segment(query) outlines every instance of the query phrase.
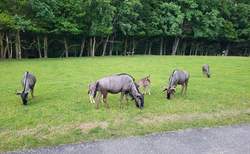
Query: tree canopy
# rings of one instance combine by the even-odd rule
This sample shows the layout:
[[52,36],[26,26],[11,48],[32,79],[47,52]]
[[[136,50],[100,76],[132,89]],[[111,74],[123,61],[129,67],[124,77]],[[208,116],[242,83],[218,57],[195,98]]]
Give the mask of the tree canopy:
[[249,56],[250,40],[250,5],[249,1],[243,0],[180,0],[178,1],[168,0],[65,0],[1,0],[0,7],[0,42],[1,58],[29,58],[83,56],[95,56],[137,54],[174,55],[216,55]]

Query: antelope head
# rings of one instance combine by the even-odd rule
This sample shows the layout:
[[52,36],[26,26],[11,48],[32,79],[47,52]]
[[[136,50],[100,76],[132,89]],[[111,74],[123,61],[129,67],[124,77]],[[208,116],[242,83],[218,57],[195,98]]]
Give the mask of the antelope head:
[[21,95],[22,101],[23,99],[23,104],[26,105],[27,105],[27,103],[28,93],[31,91],[17,91],[17,88],[15,91],[16,96],[17,95]]
[[176,88],[170,87],[172,88],[168,87],[164,87],[163,85],[161,86],[165,89],[162,91],[167,91],[167,99],[169,99],[169,100],[174,97],[174,93],[176,90]]

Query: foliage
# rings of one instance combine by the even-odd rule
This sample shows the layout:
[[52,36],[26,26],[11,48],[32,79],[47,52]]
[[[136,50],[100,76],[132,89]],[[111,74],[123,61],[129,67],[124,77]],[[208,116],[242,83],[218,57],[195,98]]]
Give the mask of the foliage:
[[[16,48],[11,42],[15,42],[15,30],[21,29],[19,45],[26,51],[21,53],[21,49],[16,50],[27,57],[38,58],[37,49],[33,46],[40,46],[33,40],[38,40],[41,36],[45,39],[39,43],[44,44],[44,48],[50,57],[57,57],[62,56],[65,50],[69,51],[69,56],[78,56],[82,51],[85,56],[89,55],[90,50],[95,49],[94,55],[101,55],[109,48],[119,49],[119,52],[127,50],[140,54],[150,46],[151,54],[157,54],[162,51],[163,43],[165,46],[165,53],[170,54],[172,49],[177,50],[177,54],[185,54],[196,46],[199,54],[206,52],[204,47],[199,46],[202,44],[207,44],[212,41],[218,43],[218,48],[212,48],[213,43],[206,49],[211,48],[216,51],[209,51],[209,53],[220,54],[226,47],[230,48],[229,55],[249,55],[250,42],[249,17],[250,5],[248,1],[242,0],[212,0],[208,1],[202,0],[197,1],[191,0],[180,0],[178,1],[168,0],[85,0],[2,0],[0,4],[0,42],[2,58],[13,58],[15,54],[7,56],[6,52]],[[67,45],[57,42],[63,42],[62,39],[67,40]],[[84,44],[82,44],[81,40],[85,40]],[[160,43],[161,39],[165,41]],[[9,36],[5,36],[7,32]],[[92,40],[96,41],[93,44]],[[75,47],[74,49],[69,47]]]

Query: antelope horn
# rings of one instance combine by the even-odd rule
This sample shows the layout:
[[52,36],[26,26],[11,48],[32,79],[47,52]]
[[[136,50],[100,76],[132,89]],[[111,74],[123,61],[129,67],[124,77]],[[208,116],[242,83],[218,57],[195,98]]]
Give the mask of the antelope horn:
[[21,91],[17,91],[17,88],[15,91],[17,95],[23,93]]
[[25,93],[29,93],[31,91],[29,90],[27,91],[23,92]]
[[163,83],[162,88],[167,88],[169,87],[165,87]]

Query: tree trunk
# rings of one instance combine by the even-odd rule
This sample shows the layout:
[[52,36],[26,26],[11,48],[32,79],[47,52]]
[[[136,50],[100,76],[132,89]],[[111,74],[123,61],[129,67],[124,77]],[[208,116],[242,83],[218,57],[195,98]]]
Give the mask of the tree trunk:
[[47,36],[44,36],[44,58],[48,58],[47,55],[48,50],[47,52],[48,48]]
[[203,57],[204,49],[204,44],[201,48],[201,54]]
[[229,42],[225,51],[225,56],[228,56],[229,51],[230,47],[230,42]]
[[[4,50],[4,54],[3,57],[5,60],[6,56],[7,50],[8,52],[9,53],[9,42],[8,33],[6,33],[6,46]],[[9,55],[9,54],[8,54],[8,55]]]
[[96,40],[94,36],[93,41],[93,43],[91,56],[95,56],[95,48]]
[[17,55],[19,54],[18,50],[18,46],[17,37],[15,39],[15,48],[16,54],[16,58],[17,60],[19,56]]
[[38,48],[39,58],[42,58],[40,46],[40,40],[38,35],[37,37],[37,42]]
[[167,44],[165,40],[164,45],[164,50],[163,48],[164,52],[164,55],[166,55],[166,48]]
[[0,46],[1,54],[1,58],[5,58],[3,57],[4,53],[4,48],[3,43],[4,31],[3,33],[0,29]]
[[113,51],[113,46],[114,40],[114,36],[111,37],[110,45],[109,56],[111,56]]
[[7,54],[9,54],[8,57],[9,59],[12,58],[13,49],[12,46],[12,40],[10,38],[10,53]]
[[132,55],[134,55],[135,49],[135,44],[136,44],[134,39],[133,38],[132,45]]
[[193,40],[190,47],[190,51],[189,55],[192,55],[193,47]]
[[147,42],[146,44],[144,54],[145,55],[146,55],[148,46]]
[[195,53],[195,57],[197,54],[197,52],[199,47],[199,43],[197,43]]
[[160,55],[162,55],[163,51],[163,37],[161,37],[161,41],[160,50]]
[[91,55],[92,53],[92,48],[93,50],[92,45],[93,45],[92,42],[92,37],[90,37],[90,41],[89,54],[88,56],[93,56]]
[[127,47],[127,39],[125,39],[124,54],[126,57]]
[[183,47],[183,48],[182,52],[183,50],[182,55],[184,56],[185,55],[186,43],[184,40]]
[[151,55],[152,41],[150,41],[150,42],[149,51],[148,55]]
[[66,37],[64,37],[64,41],[65,49],[65,56],[68,57],[69,57],[68,48],[67,44]]
[[172,50],[172,55],[176,55],[176,53],[178,46],[180,38],[181,37],[176,36],[175,39]]
[[16,52],[16,56],[17,60],[19,58],[21,58],[21,51],[20,38],[19,30],[17,30],[16,33],[15,46]]
[[102,56],[105,56],[107,45],[108,44],[109,36],[108,36],[106,40],[104,42],[103,47],[103,51]]
[[21,55],[21,43],[20,36],[20,32],[21,31],[17,30],[17,34],[18,48],[18,58],[21,59],[22,58]]
[[79,57],[82,57],[83,52],[85,44],[85,39],[86,38],[82,39],[81,49]]

